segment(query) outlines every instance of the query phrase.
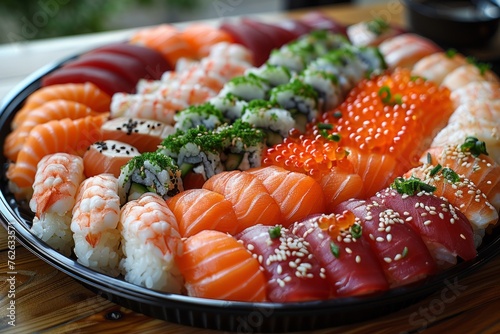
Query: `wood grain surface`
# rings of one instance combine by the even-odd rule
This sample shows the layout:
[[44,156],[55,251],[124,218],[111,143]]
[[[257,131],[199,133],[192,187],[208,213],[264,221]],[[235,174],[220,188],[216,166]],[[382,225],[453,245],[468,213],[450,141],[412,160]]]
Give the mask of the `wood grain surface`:
[[[0,227],[0,333],[168,333],[207,334],[221,332],[183,326],[152,318],[129,310],[113,303],[87,289],[77,281],[49,265],[18,244],[15,250],[15,298],[8,297],[11,287],[9,282],[8,253],[9,248],[7,231]],[[421,301],[409,307],[371,321],[345,326],[308,332],[317,334],[336,333],[437,333],[500,333],[500,257],[496,257],[472,274],[453,283],[454,289],[442,289]],[[404,25],[402,5],[396,1],[391,1],[385,4],[365,7],[343,6],[334,6],[321,9],[327,14],[346,24],[381,16],[392,23]],[[15,328],[9,325],[9,308],[11,300],[15,300]],[[289,14],[293,16],[303,14],[301,11]]]

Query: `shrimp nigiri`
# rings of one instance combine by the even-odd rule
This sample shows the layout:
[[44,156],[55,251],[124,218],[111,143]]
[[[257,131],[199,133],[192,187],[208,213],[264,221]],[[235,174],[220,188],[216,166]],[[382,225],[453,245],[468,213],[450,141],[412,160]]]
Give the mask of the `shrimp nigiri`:
[[153,193],[145,193],[137,199],[126,203],[121,210],[118,228],[122,237],[122,249],[124,258],[120,261],[120,267],[126,281],[152,289],[175,293],[180,293],[183,285],[183,279],[177,265],[176,258],[182,255],[183,247],[175,216],[161,197]]
[[70,228],[72,213],[76,198],[77,190],[84,178],[83,171],[83,161],[81,157],[64,153],[55,153],[43,157],[37,165],[33,186],[33,195],[29,202],[30,208],[35,214],[32,227],[31,232],[55,249],[59,251],[66,256],[70,255],[74,244]]
[[74,251],[80,263],[90,268],[107,274],[113,276],[117,276],[120,272],[118,267],[121,257],[120,241],[121,241],[120,233],[117,228],[120,216],[120,199],[118,193],[118,179],[111,174],[101,174],[86,179],[81,183],[77,193],[75,206],[72,211],[71,229],[75,245]]

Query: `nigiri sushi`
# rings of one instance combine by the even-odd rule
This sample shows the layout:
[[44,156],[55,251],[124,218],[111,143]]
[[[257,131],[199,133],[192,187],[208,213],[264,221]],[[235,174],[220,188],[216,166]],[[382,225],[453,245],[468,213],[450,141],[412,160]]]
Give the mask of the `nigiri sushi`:
[[109,173],[117,177],[119,177],[122,167],[128,163],[132,158],[140,155],[139,151],[134,146],[115,140],[105,140],[103,141],[98,141],[89,146],[87,150],[83,155],[84,171],[86,177],[89,177],[105,173]]
[[233,237],[225,233],[211,230],[204,230],[186,239],[183,243],[184,250],[178,261],[180,271],[185,279],[185,287],[189,296],[205,298],[211,298],[225,300],[256,302],[262,302],[267,300],[266,287],[266,278],[261,270],[258,260],[251,255],[244,246]]
[[126,203],[121,209],[118,228],[122,237],[122,244],[123,258],[119,265],[126,281],[138,285],[151,289],[174,293],[180,293],[183,287],[184,281],[176,259],[183,255],[183,244],[178,229],[177,222],[174,215],[160,196],[152,193],[145,193],[136,200]]
[[77,192],[81,182],[84,180],[83,169],[83,162],[81,157],[64,153],[55,153],[44,156],[37,164],[33,185],[33,195],[29,202],[30,209],[35,213],[30,231],[39,238],[55,249],[67,256],[71,254],[74,244],[72,233],[70,228],[72,215],[72,210],[75,204]]
[[120,199],[118,193],[118,181],[116,177],[111,174],[101,174],[85,179],[80,185],[76,197],[76,203],[72,210],[72,215],[70,228],[73,233],[73,237],[75,245],[74,252],[77,257],[78,262],[89,268],[105,273],[111,276],[118,276],[120,272],[119,267],[119,263],[122,257],[122,252],[120,248],[121,238],[120,233],[117,228],[120,218]]

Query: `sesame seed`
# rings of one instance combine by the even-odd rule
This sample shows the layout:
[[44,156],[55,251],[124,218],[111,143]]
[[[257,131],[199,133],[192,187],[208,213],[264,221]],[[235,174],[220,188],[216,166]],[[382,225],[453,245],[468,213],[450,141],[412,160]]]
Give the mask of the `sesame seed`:
[[460,233],[460,237],[465,240],[466,240],[466,239],[465,235],[461,234]]
[[381,237],[377,237],[376,240],[377,242],[381,242],[385,241],[385,239]]
[[384,260],[386,263],[391,263],[392,261],[392,259],[388,257],[385,257]]
[[432,221],[430,220],[426,220],[426,222],[425,220],[423,224],[427,226],[428,225],[430,225]]
[[391,242],[392,240],[392,234],[387,234],[386,238],[388,242]]
[[345,250],[347,253],[351,254],[352,252],[352,250],[350,248],[346,247]]
[[278,265],[277,268],[277,273],[278,275],[282,274],[282,269],[281,265]]
[[357,262],[355,263],[360,263],[361,261],[361,257],[358,255],[357,254],[355,261]]
[[254,246],[252,244],[248,244],[247,247],[247,248],[249,251],[253,251],[254,250]]
[[402,257],[402,255],[398,253],[394,258],[395,261],[397,261],[401,259]]

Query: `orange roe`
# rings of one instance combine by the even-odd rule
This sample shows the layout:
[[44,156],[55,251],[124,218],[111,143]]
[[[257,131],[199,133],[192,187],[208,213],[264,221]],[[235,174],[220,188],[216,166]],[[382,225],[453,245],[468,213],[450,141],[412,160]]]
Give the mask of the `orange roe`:
[[335,141],[324,137],[321,134],[309,135],[300,134],[299,130],[292,130],[289,137],[285,138],[282,143],[275,145],[263,153],[262,165],[266,166],[273,165],[279,166],[290,171],[304,173],[317,179],[330,171],[332,167],[336,166],[339,161],[347,157],[348,152]]
[[345,211],[341,214],[337,214],[323,215],[318,219],[318,227],[329,234],[333,241],[343,232],[348,231],[354,225],[356,221],[356,217],[353,212],[349,211]]
[[[342,145],[356,147],[364,151],[383,153],[397,154],[400,158],[415,163],[426,148],[439,129],[446,125],[447,120],[453,111],[449,90],[419,77],[412,76],[410,70],[404,69],[398,69],[393,72],[389,72],[360,82],[348,95],[344,102],[337,108],[322,115],[320,122],[334,125],[329,132],[340,135]],[[317,124],[309,127],[309,133],[317,133],[318,129]]]

